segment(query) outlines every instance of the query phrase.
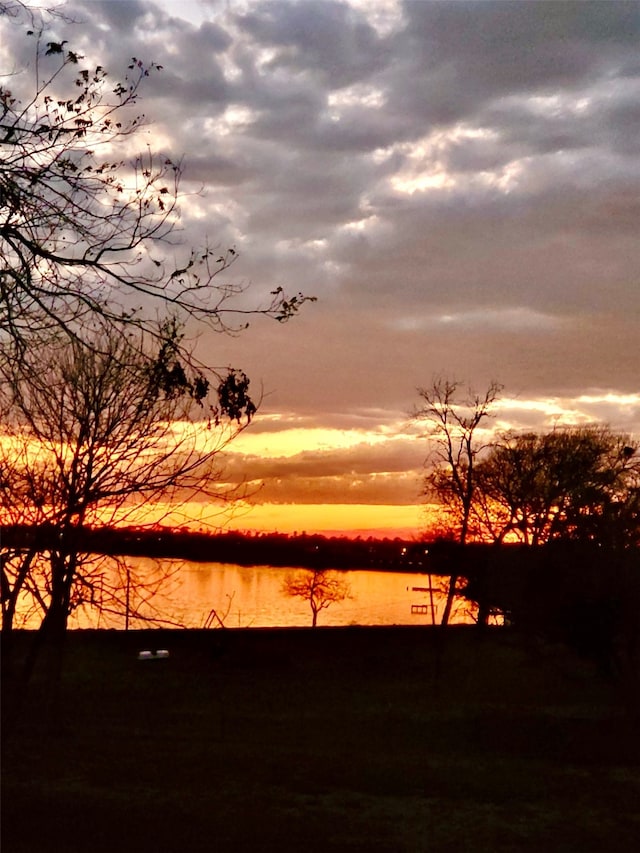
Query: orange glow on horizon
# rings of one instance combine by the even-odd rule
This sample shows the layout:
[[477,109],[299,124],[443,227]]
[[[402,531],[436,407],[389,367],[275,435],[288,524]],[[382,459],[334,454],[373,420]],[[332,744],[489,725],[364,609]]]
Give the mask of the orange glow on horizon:
[[259,504],[235,515],[230,526],[238,529],[287,533],[301,532],[349,535],[369,534],[375,536],[419,536],[425,525],[425,510],[421,506],[399,505],[323,504]]
[[191,507],[184,507],[176,518],[166,513],[163,523],[186,526],[196,529],[219,528],[247,532],[280,533],[287,534],[302,533],[354,537],[358,536],[420,538],[426,530],[429,517],[425,506],[391,505],[324,504],[260,504],[252,506],[236,507],[228,513],[214,515],[211,508],[202,512],[198,517],[198,504]]
[[158,526],[199,530],[236,530],[250,533],[255,532],[291,534],[296,533],[354,536],[418,538],[424,533],[431,515],[424,505],[301,504],[267,504],[222,506],[193,501],[173,506],[166,504],[149,504],[141,508],[130,507],[118,517],[111,516],[101,519],[104,523],[128,526]]

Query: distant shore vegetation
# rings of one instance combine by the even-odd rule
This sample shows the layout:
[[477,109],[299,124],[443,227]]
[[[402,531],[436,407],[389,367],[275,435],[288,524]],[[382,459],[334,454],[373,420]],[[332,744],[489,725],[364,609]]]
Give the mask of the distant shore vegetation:
[[[83,551],[102,555],[183,559],[196,562],[221,562],[247,566],[254,565],[288,566],[316,569],[370,569],[404,571],[426,571],[427,544],[420,541],[391,538],[333,536],[311,533],[290,534],[273,532],[244,532],[240,531],[206,532],[160,526],[139,528],[134,526],[125,528],[111,527],[87,528],[79,532],[83,541],[77,543]],[[3,528],[4,547],[35,547],[39,550],[47,550],[57,536],[55,526],[12,525]]]

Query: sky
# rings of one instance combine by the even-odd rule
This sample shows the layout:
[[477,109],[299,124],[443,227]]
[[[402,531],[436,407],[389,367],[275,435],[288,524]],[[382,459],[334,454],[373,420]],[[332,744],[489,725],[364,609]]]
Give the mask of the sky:
[[[429,442],[409,416],[419,401],[417,390],[440,375],[484,392],[492,379],[505,386],[492,423],[496,429],[549,429],[559,423],[601,422],[640,435],[640,2],[401,2],[397,0],[188,0],[70,0],[64,7],[76,24],[57,24],[60,35],[118,79],[132,56],[164,66],[146,81],[139,104],[147,119],[138,143],[184,159],[182,226],[186,241],[236,247],[240,258],[227,274],[258,302],[276,287],[318,297],[287,325],[259,318],[233,339],[200,330],[197,353],[208,363],[245,369],[262,401],[258,416],[227,454],[227,479],[257,488],[251,506],[238,508],[229,524],[240,529],[418,535],[426,523],[420,491]],[[204,509],[194,505],[188,512],[198,520]]]

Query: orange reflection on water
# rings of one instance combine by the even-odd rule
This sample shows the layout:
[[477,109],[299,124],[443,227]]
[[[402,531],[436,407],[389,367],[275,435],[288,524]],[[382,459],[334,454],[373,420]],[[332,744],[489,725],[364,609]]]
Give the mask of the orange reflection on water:
[[[298,568],[277,568],[265,566],[245,567],[233,564],[187,562],[179,560],[140,558],[124,558],[118,570],[121,585],[129,571],[131,581],[129,593],[130,627],[139,628],[149,624],[134,615],[137,610],[140,615],[159,620],[156,624],[193,628],[204,627],[212,611],[217,612],[229,628],[306,626],[311,624],[311,609],[306,601],[286,596],[283,591],[284,580],[291,572],[304,571]],[[350,587],[350,599],[334,603],[320,613],[318,624],[328,626],[367,625],[428,625],[441,620],[445,596],[438,590],[433,592],[434,614],[430,611],[431,595],[423,590],[429,586],[429,576],[422,574],[353,570],[341,574]],[[70,618],[70,628],[125,628],[126,594],[122,588],[118,613],[107,612],[96,606],[81,606]],[[166,583],[145,604],[142,599],[149,594],[137,592],[137,580],[152,580],[152,586],[159,577],[167,577]],[[474,622],[472,605],[460,598],[450,621],[456,623]],[[116,570],[111,558],[104,558],[105,585],[110,588]]]

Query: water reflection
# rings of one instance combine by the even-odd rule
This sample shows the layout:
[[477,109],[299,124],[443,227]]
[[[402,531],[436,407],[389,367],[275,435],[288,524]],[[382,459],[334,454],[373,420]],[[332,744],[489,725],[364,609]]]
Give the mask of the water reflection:
[[[311,624],[311,608],[305,600],[287,597],[283,592],[283,581],[289,573],[303,569],[262,566],[246,567],[233,564],[208,563],[140,558],[126,558],[124,563],[132,578],[129,595],[129,627],[134,628],[145,627],[145,620],[136,617],[135,613],[180,627],[203,627],[206,623],[219,624],[211,615],[213,610],[222,618],[226,627],[267,627],[306,626]],[[410,573],[392,573],[365,570],[342,573],[350,587],[351,599],[334,603],[320,614],[318,624],[322,626],[432,624],[431,596],[422,590],[429,585],[428,576]],[[125,628],[126,598],[122,595],[119,615],[94,609],[81,609],[72,616],[70,627]],[[161,590],[147,600],[137,591],[136,578],[160,577],[165,575],[168,579]],[[468,603],[461,599],[451,622],[471,622],[472,616]],[[434,611],[433,620],[439,623],[444,605],[444,595],[436,591],[433,595]],[[106,575],[111,571],[107,563],[104,570]]]

